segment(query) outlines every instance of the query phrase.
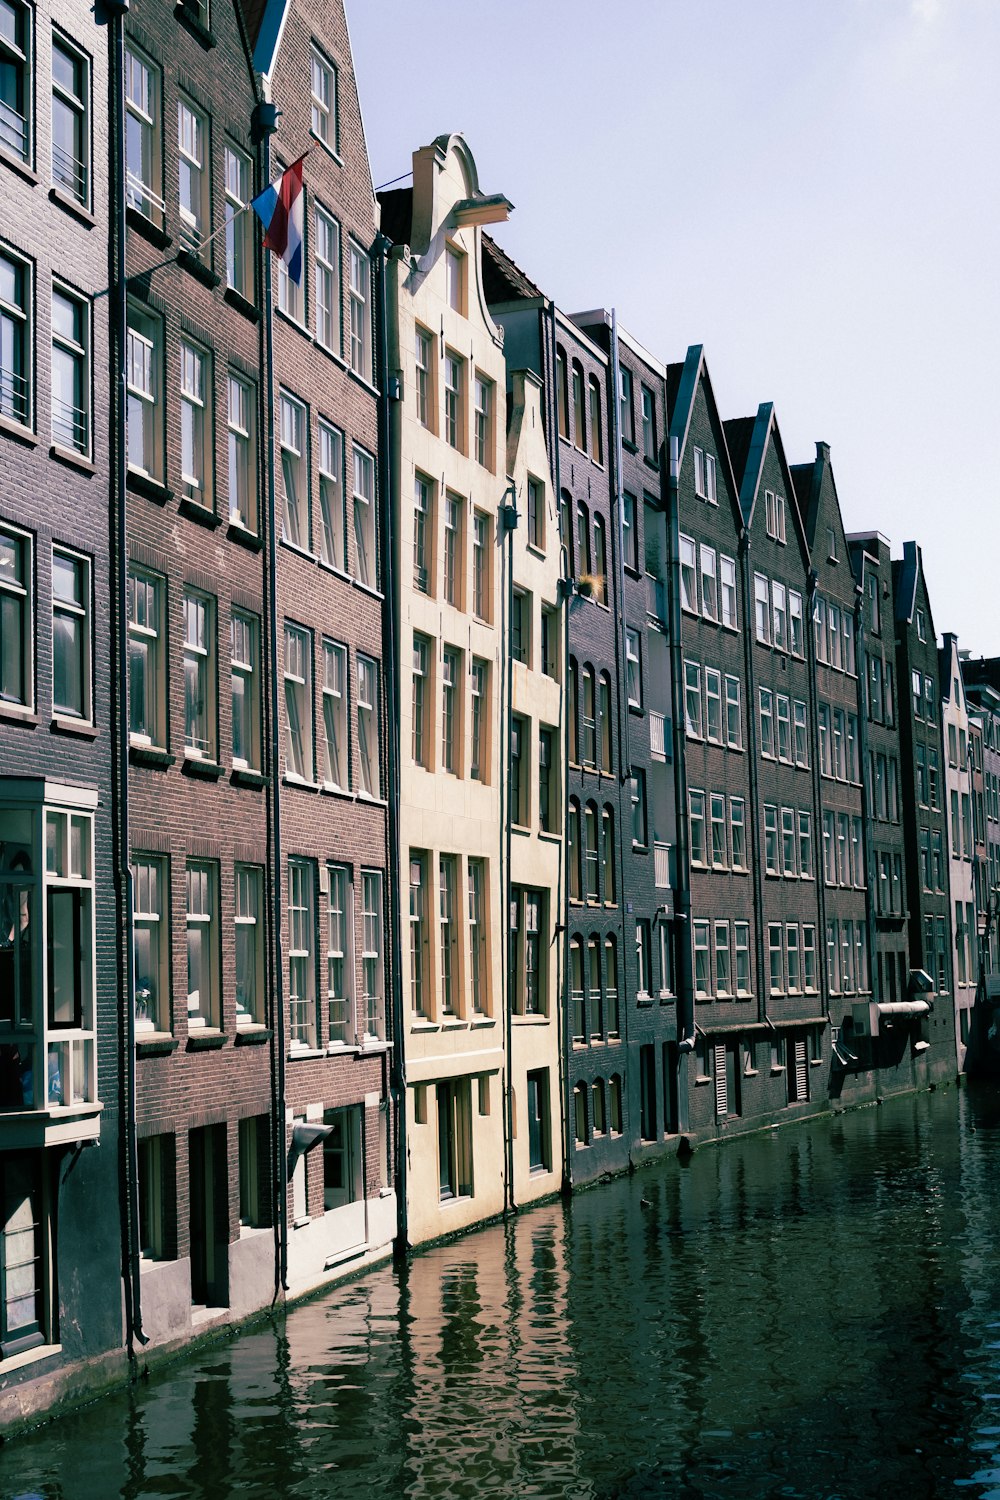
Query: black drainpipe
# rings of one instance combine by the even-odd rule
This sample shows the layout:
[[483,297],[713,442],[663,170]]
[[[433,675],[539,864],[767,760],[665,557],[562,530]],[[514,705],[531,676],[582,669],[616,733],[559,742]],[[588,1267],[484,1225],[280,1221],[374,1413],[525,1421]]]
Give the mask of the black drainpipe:
[[816,666],[814,612],[818,578],[817,570],[810,565],[808,572],[804,622],[806,655],[810,696],[809,717],[812,730],[814,825],[816,832],[816,881],[819,928],[817,935],[817,966],[821,981],[821,995],[827,998],[827,1015],[830,1020],[829,1001],[830,995],[826,933],[825,865],[821,870],[820,862],[823,858],[823,843],[822,772],[819,751],[818,689]]
[[687,812],[686,743],[683,674],[683,656],[679,545],[679,477],[681,458],[678,439],[672,436],[669,462],[667,533],[668,567],[669,650],[671,667],[672,744],[676,819],[675,882],[677,1023],[679,1068],[677,1091],[679,1133],[689,1129],[689,1087],[690,1055],[695,1043],[692,960],[691,895],[689,856],[689,830]]
[[[866,705],[868,680],[867,635],[864,619],[864,597],[863,582],[856,583],[856,595],[854,608],[857,685],[858,736],[860,781],[863,789],[861,817],[865,867],[867,872],[866,891],[866,917],[870,991],[875,1001],[882,1001],[883,995],[875,991],[876,958],[875,937],[875,894],[878,878],[872,835],[872,824],[867,803],[868,790],[872,783],[869,778],[869,737]],[[864,561],[862,555],[862,580],[864,577]]]
[[510,637],[513,608],[513,531],[517,524],[516,509],[513,518],[508,515],[507,505],[516,506],[516,484],[512,481],[504,493],[498,516],[498,537],[500,545],[503,584],[501,630],[501,724],[500,729],[504,771],[500,786],[501,890],[505,906],[500,929],[508,936],[501,955],[501,995],[504,1008],[505,1042],[505,1076],[503,1081],[505,1134],[504,1171],[504,1213],[515,1209],[513,1177],[513,1089],[511,1077],[513,1032],[510,961],[510,908],[512,896],[511,860],[512,856],[512,822],[509,805],[512,759],[513,666]]
[[748,819],[750,838],[750,859],[753,883],[754,901],[755,954],[757,967],[758,1019],[773,1029],[767,1013],[767,992],[763,927],[764,917],[760,822],[762,817],[759,796],[759,752],[756,684],[754,664],[755,621],[751,542],[748,526],[744,521],[740,532],[738,546],[742,567],[743,589],[743,628],[747,701],[746,705],[749,783],[749,800]]

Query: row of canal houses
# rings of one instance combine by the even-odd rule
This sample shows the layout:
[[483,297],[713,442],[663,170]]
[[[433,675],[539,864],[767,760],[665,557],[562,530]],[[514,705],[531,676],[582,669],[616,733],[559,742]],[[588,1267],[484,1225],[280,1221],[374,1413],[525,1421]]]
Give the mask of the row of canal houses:
[[[0,0],[0,173],[8,206],[0,239],[0,1254],[0,1418],[6,1427],[115,1379],[147,1358],[370,1263],[687,1144],[953,1078],[977,1038],[980,959],[996,971],[995,894],[1000,883],[1000,661],[964,661],[952,636],[939,651],[918,546],[844,531],[828,446],[791,465],[772,405],[736,421],[720,415],[703,349],[665,365],[602,309],[569,316],[514,264],[491,235],[512,205],[482,187],[466,140],[445,135],[414,153],[412,187],[373,191],[343,7],[310,0],[98,0]],[[264,251],[246,202],[305,153],[302,274]]]

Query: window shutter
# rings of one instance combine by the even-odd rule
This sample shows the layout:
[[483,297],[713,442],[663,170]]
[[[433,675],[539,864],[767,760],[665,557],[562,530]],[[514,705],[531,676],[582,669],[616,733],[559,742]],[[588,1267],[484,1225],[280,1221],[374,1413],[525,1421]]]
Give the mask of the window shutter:
[[725,1119],[728,1114],[728,1099],[726,1065],[726,1048],[724,1044],[713,1046],[713,1063],[715,1083],[716,1113],[718,1118]]
[[795,1040],[794,1047],[796,1101],[805,1101],[808,1097],[808,1086],[806,1052],[806,1043],[804,1038]]

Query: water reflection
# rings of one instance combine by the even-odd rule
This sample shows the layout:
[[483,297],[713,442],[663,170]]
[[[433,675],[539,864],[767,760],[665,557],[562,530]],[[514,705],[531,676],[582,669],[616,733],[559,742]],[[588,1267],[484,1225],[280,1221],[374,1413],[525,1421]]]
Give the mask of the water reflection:
[[401,1271],[385,1269],[151,1377],[149,1382],[7,1447],[0,1454],[1,1493],[64,1500],[353,1496],[484,1497],[780,1497],[1000,1496],[1000,1094],[945,1091],[807,1126],[782,1129],[638,1174],[425,1254]]

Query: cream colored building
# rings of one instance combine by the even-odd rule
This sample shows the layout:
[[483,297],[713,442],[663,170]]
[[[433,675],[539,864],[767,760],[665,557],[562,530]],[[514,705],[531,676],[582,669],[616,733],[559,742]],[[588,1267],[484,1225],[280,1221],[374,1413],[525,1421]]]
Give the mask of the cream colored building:
[[382,230],[394,243],[387,269],[388,370],[399,382],[391,433],[396,626],[399,657],[400,899],[403,1063],[406,1077],[406,1213],[409,1244],[425,1242],[502,1212],[509,1201],[504,1138],[506,1092],[502,896],[500,705],[502,624],[499,513],[506,488],[504,337],[487,312],[480,274],[480,224],[507,219],[509,202],[480,193],[474,160],[462,136],[442,137],[413,154],[413,189],[382,195]]
[[550,477],[543,423],[541,382],[532,372],[514,371],[510,379],[507,465],[512,484],[507,497],[516,507],[517,525],[507,528],[501,574],[509,574],[510,663],[507,778],[503,820],[509,861],[507,997],[510,1010],[509,1049],[511,1090],[509,1153],[514,1202],[520,1205],[560,1189],[562,1163],[560,1074],[562,945],[558,932],[563,904],[563,709],[565,606],[560,600],[561,555],[557,498]]

